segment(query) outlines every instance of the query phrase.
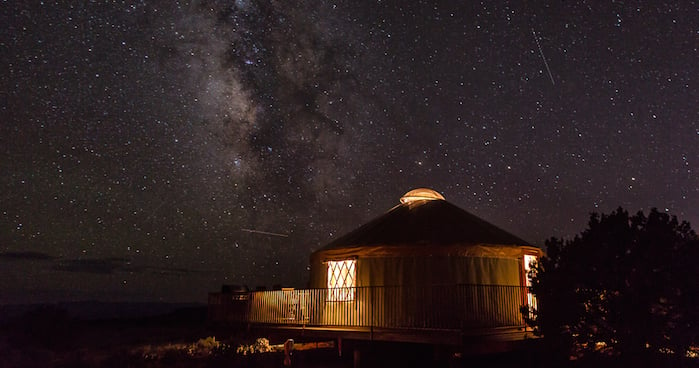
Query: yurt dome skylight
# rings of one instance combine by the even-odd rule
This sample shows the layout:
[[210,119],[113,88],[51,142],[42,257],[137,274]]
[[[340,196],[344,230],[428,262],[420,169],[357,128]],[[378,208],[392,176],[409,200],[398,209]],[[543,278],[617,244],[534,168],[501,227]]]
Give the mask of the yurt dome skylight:
[[445,198],[438,192],[428,188],[418,188],[410,191],[405,194],[400,198],[400,203],[404,204],[422,200],[445,200]]

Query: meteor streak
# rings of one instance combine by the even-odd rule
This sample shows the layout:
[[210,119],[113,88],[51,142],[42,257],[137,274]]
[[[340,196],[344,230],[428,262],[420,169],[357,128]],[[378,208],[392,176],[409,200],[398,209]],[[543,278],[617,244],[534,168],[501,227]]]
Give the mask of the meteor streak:
[[535,32],[534,28],[532,28],[532,32],[537,46],[540,54],[547,70],[548,74],[553,85],[555,85],[555,81],[554,80],[550,69],[539,42]]
[[241,231],[252,233],[268,235],[282,237],[286,237],[290,236],[288,234],[284,234],[271,232],[257,230],[253,229],[241,228]]

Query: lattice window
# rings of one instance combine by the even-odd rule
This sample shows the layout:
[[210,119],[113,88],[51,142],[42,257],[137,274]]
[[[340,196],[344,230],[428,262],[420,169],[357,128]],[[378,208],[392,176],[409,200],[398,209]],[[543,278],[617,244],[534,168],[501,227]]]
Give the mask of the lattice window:
[[351,301],[355,299],[356,275],[356,260],[345,260],[341,261],[327,261],[328,269],[328,294],[327,301]]

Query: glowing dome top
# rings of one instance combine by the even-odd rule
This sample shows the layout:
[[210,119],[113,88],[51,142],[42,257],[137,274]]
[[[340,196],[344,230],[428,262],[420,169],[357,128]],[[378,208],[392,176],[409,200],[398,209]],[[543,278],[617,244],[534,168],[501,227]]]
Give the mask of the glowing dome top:
[[423,200],[445,200],[445,198],[439,193],[431,189],[427,188],[417,188],[419,189],[414,189],[410,191],[405,194],[399,199],[402,204],[409,203],[414,201]]

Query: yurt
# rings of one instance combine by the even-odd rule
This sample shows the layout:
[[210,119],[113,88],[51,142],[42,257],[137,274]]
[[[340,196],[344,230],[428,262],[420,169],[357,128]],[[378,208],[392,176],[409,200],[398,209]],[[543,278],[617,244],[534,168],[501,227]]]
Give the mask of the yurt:
[[489,223],[448,202],[441,194],[431,189],[419,188],[408,192],[400,198],[400,203],[384,214],[312,253],[310,283],[312,288],[328,290],[324,307],[324,324],[349,325],[376,325],[388,327],[418,327],[451,328],[453,324],[477,326],[506,326],[520,324],[522,319],[519,309],[522,305],[535,303],[531,295],[527,293],[529,264],[543,252],[516,236]]

